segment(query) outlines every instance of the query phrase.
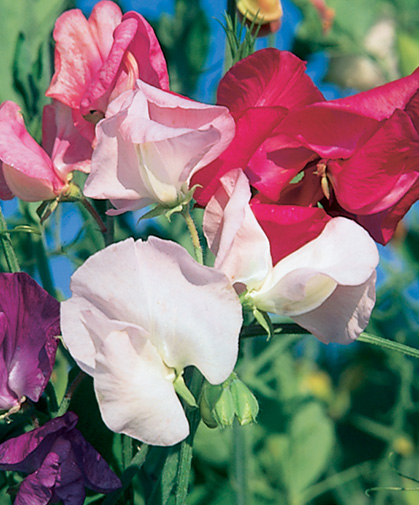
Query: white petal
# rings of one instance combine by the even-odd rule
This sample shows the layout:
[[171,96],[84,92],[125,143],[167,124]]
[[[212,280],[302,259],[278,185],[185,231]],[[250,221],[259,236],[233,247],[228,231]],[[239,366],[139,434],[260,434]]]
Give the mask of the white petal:
[[225,275],[218,270],[200,265],[189,256],[185,249],[175,243],[151,237],[147,243],[137,241],[138,259],[149,268],[143,268],[144,285],[152,286],[148,291],[147,309],[152,327],[150,331],[150,339],[156,346],[163,357],[166,364],[179,370],[189,365],[197,366],[210,383],[219,383],[227,379],[234,367],[237,358],[238,346],[238,338],[242,322],[241,306],[234,290]]
[[219,383],[226,379],[232,371],[237,358],[239,333],[242,321],[241,306],[233,288],[223,273],[211,268],[200,266],[179,244],[150,237],[148,242],[126,240],[110,246],[90,257],[73,275],[71,285],[73,297],[62,304],[62,332],[64,340],[74,358],[82,369],[91,374],[95,366],[95,349],[90,335],[82,321],[82,311],[90,311],[112,320],[125,322],[145,329],[167,365],[180,371],[187,365],[196,365],[211,383]]
[[215,267],[223,271],[233,283],[245,283],[248,289],[258,288],[272,268],[272,264],[269,241],[256,219],[248,204],[251,196],[249,183],[247,178],[239,168],[229,172],[220,179],[221,186],[209,202],[205,210],[203,228],[210,248],[216,256]]
[[319,307],[334,291],[338,285],[349,286],[355,286],[363,284],[370,278],[378,263],[378,253],[375,243],[364,229],[354,222],[345,218],[338,217],[331,220],[319,236],[279,262],[268,276],[261,288],[253,292],[252,296],[256,305],[263,310],[290,316],[299,315]]
[[298,324],[308,330],[321,341],[325,343],[336,342],[342,344],[348,344],[354,341],[367,326],[375,301],[375,280],[376,276],[375,271],[366,282],[358,286],[338,286],[331,296],[318,308],[303,315],[292,317]]
[[174,390],[171,373],[164,365],[156,349],[139,329],[134,327],[128,327],[124,330],[111,331],[105,338],[101,337],[101,345],[96,354],[96,366],[94,376],[94,385],[102,416],[107,426],[113,431],[127,435],[153,445],[173,445],[186,438],[189,432],[189,426],[182,406]]

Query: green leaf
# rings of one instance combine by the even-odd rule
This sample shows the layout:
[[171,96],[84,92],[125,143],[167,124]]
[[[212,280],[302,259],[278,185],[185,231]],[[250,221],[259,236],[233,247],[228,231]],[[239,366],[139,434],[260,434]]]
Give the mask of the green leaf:
[[287,441],[283,448],[284,453],[281,459],[283,477],[290,496],[292,503],[298,503],[297,497],[309,486],[317,480],[328,466],[334,443],[334,432],[332,423],[319,404],[312,402],[302,406],[291,420],[288,428]]

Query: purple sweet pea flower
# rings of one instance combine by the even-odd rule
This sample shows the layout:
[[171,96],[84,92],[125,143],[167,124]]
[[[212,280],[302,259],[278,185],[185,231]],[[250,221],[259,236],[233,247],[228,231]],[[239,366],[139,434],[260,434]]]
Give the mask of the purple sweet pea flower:
[[59,315],[59,302],[46,292],[27,273],[0,273],[0,410],[7,410],[19,407],[26,397],[35,402],[38,401],[48,382],[54,365],[57,343],[56,336],[60,334]]
[[100,493],[109,493],[122,486],[120,480],[113,472],[99,453],[89,444],[75,427],[78,421],[78,416],[71,411],[62,416],[51,420],[41,427],[0,444],[0,469],[29,473],[20,486],[14,505],[40,505],[55,504],[61,502],[65,505],[82,505],[85,497],[85,487]]

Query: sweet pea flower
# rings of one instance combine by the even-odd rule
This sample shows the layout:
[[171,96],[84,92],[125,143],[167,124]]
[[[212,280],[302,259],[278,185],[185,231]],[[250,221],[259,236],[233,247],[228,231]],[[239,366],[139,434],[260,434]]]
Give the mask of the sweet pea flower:
[[[218,186],[220,177],[237,166],[243,168],[253,188],[259,192],[259,201],[315,207],[319,203],[333,216],[341,215],[357,221],[379,242],[388,243],[399,221],[419,197],[419,172],[417,162],[419,151],[419,69],[409,76],[369,91],[346,98],[327,102],[299,76],[293,73],[285,52],[269,49],[257,52],[235,65],[220,82],[217,102],[228,107],[236,120],[236,135],[229,147],[220,157],[194,177],[192,184],[201,184],[204,188],[195,194],[198,202],[204,205]],[[273,112],[279,104],[287,110],[279,120],[272,119]],[[266,120],[258,122],[252,118],[257,114]],[[304,177],[296,184],[295,176]],[[288,104],[282,99],[287,96]]]
[[158,41],[152,28],[140,14],[132,11],[122,15],[121,10],[114,2],[103,0],[95,5],[88,20],[78,8],[65,12],[57,19],[53,34],[55,42],[55,73],[46,94],[71,108],[74,122],[80,130],[91,142],[94,138],[94,124],[104,117],[108,103],[125,90],[134,88],[135,79],[140,78],[152,85],[164,89],[169,87],[166,63]]
[[[204,231],[211,249],[216,254],[215,267],[225,272],[239,292],[245,293],[244,304],[265,311],[290,317],[324,343],[336,342],[346,344],[356,339],[366,326],[375,301],[375,268],[378,263],[378,253],[375,244],[364,229],[352,221],[341,217],[323,220],[318,227],[323,230],[302,246],[297,243],[295,250],[284,257],[269,235],[274,230],[267,228],[267,234],[259,224],[249,204],[251,194],[248,180],[240,169],[235,169],[221,178],[222,185],[207,205],[204,216]],[[282,242],[288,241],[286,230],[277,225],[274,235],[281,237]],[[286,212],[292,213],[295,209],[285,208]]]
[[316,153],[317,159],[313,162],[319,181],[323,182],[325,209],[333,215],[346,215],[363,225],[378,242],[385,244],[390,240],[399,221],[419,197],[419,166],[417,161],[419,154],[419,68],[409,76],[379,87],[347,98],[309,105],[289,116],[282,126],[288,135],[298,138],[302,145]]
[[58,340],[54,338],[60,334],[59,317],[59,303],[36,283],[27,273],[0,273],[0,410],[17,410],[26,397],[35,402],[38,401],[48,382],[53,368]]
[[238,350],[238,338],[242,322],[241,307],[235,292],[227,278],[222,272],[199,264],[178,244],[152,237],[146,242],[129,239],[110,246],[90,257],[74,274],[71,281],[72,298],[62,303],[61,313],[63,340],[80,368],[93,377],[95,390],[103,420],[112,431],[125,434],[150,444],[166,446],[176,444],[188,435],[189,427],[183,408],[174,390],[186,366],[194,365],[211,384],[219,384],[228,378],[235,364]]
[[109,199],[117,209],[109,211],[110,214],[120,214],[126,211],[140,209],[152,203],[156,203],[168,208],[181,204],[188,192],[190,177],[218,156],[228,145],[234,135],[234,122],[225,107],[207,105],[158,89],[138,79],[135,90],[125,92],[112,102],[108,108],[105,119],[97,125],[97,145],[93,154],[91,172],[85,184],[84,194],[92,198]]
[[75,427],[78,420],[77,416],[72,412],[68,412],[64,416],[53,419],[49,421],[41,427],[9,440],[0,445],[0,469],[4,470],[24,472],[29,474],[21,484],[13,505],[44,505],[61,503],[65,505],[83,505],[85,497],[85,487],[100,493],[109,493],[122,486],[119,478],[114,474],[100,454],[89,444]]
[[194,196],[199,204],[205,205],[218,188],[220,178],[233,168],[242,167],[254,187],[272,200],[278,199],[281,190],[316,156],[312,151],[302,146],[299,141],[286,135],[280,127],[291,111],[309,104],[324,101],[323,96],[305,72],[306,64],[290,52],[269,48],[258,51],[237,63],[228,71],[220,82],[217,92],[217,103],[228,108],[236,123],[235,136],[226,150],[216,159],[197,173],[191,181],[192,185],[198,184],[203,187],[197,189]]
[[18,105],[10,100],[0,104],[0,199],[9,199],[15,196],[25,201],[53,200],[68,191],[73,170],[87,171],[89,167],[89,159],[91,155],[91,147],[89,143],[78,131],[72,123],[70,110],[58,102],[49,105],[44,108],[43,121],[43,148],[30,136],[25,127],[22,114]]

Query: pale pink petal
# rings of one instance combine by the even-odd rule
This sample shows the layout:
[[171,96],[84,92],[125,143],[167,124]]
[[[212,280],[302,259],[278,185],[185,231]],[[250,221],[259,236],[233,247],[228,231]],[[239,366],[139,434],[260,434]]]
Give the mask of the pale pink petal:
[[[225,275],[218,270],[200,265],[191,258],[184,248],[175,243],[152,237],[146,242],[136,241],[139,261],[144,264],[143,277],[145,285],[153,285],[153,290],[149,293],[147,302],[150,318],[154,317],[154,333],[149,337],[159,350],[167,365],[177,368],[192,365],[196,366],[210,383],[221,383],[230,375],[236,361],[238,348],[238,336],[242,322],[241,307],[235,292]],[[155,275],[158,267],[160,282]],[[177,294],[172,293],[175,285]]]
[[328,222],[323,231],[318,237],[276,264],[272,272],[267,278],[263,286],[251,295],[256,305],[263,310],[290,316],[299,315],[317,308],[331,295],[338,285],[355,286],[365,283],[372,275],[378,263],[379,257],[375,244],[366,231],[354,222],[345,218],[335,218]]
[[140,287],[140,267],[138,263],[133,238],[111,246],[90,257],[86,261],[72,276],[70,285],[73,296],[61,304],[61,325],[64,341],[80,368],[92,376],[95,368],[95,347],[88,329],[81,314],[91,311],[95,315],[102,316],[112,320],[129,321],[142,327],[141,311],[138,310],[145,301]]
[[309,331],[321,341],[326,343],[336,342],[342,344],[347,344],[351,343],[360,335],[367,325],[373,308],[375,303],[375,281],[376,275],[375,271],[365,283],[355,286],[338,286],[333,293],[322,305],[310,312],[305,313],[298,316],[293,316],[294,321],[301,326]]
[[91,332],[101,332],[94,339],[97,343],[95,361],[94,385],[103,419],[112,431],[124,434],[154,445],[173,445],[187,437],[189,428],[183,408],[174,390],[173,381],[175,377],[174,372],[165,366],[157,350],[149,341],[147,332],[138,327],[117,325],[112,321],[101,321],[94,317],[89,317],[88,322]]
[[97,126],[97,144],[92,156],[91,171],[84,187],[84,194],[88,197],[102,199],[109,199],[116,204],[121,211],[137,209],[149,205],[154,201],[149,193],[140,173],[137,149],[135,144],[126,141],[120,136],[119,117],[115,116],[104,120]]
[[249,204],[251,195],[249,183],[246,177],[240,169],[230,171],[220,179],[221,186],[209,202],[205,209],[203,225],[204,232],[211,250],[216,256],[215,267],[223,271],[233,283],[245,283],[248,289],[259,286],[272,267],[269,242],[251,210]]
[[153,202],[169,206],[177,203],[179,198],[188,190],[189,181],[192,175],[224,150],[234,135],[234,122],[226,108],[201,104],[158,89],[138,80],[136,91],[128,91],[121,95],[110,104],[105,119],[97,125],[97,143],[92,159],[92,169],[85,186],[85,195],[94,198],[109,198],[117,207],[116,213],[128,210],[141,208]]
[[183,248],[177,244],[151,237],[148,242],[128,240],[112,245],[90,257],[73,275],[71,285],[73,296],[62,304],[61,319],[63,338],[81,368],[93,375],[94,370],[95,348],[80,315],[85,310],[112,320],[126,322],[150,331],[150,340],[156,347],[167,365],[180,370],[189,365],[196,365],[210,382],[221,382],[227,378],[233,369],[237,357],[238,337],[242,321],[240,304],[233,289],[224,274],[214,269],[202,266],[195,262]]

